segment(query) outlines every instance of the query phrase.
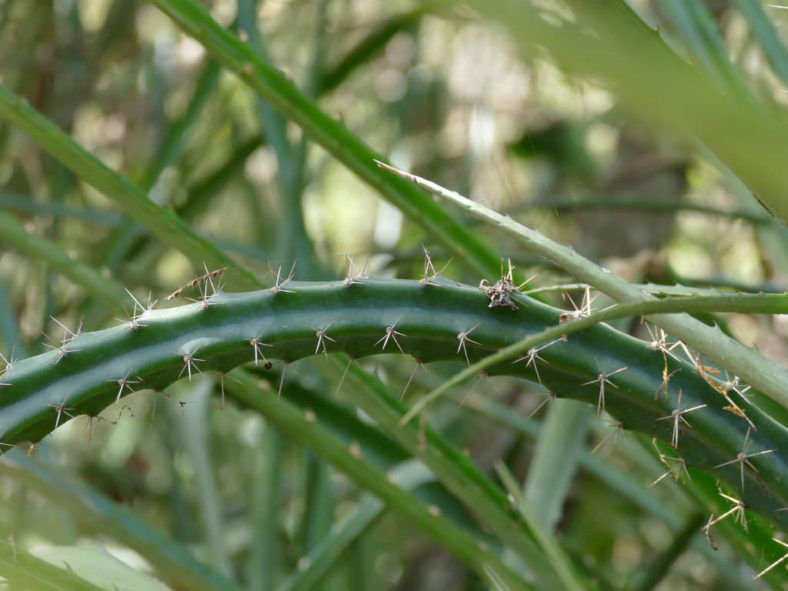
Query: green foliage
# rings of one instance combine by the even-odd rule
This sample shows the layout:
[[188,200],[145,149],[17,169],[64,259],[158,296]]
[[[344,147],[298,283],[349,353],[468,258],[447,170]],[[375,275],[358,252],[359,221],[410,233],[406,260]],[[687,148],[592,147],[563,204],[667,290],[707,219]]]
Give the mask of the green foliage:
[[[553,589],[656,588],[784,587],[788,494],[788,378],[777,318],[788,313],[784,165],[780,152],[788,125],[779,104],[787,54],[761,4],[742,0],[719,16],[695,2],[614,3],[473,3],[482,21],[452,13],[454,6],[370,15],[322,0],[303,10],[274,3],[178,0],[58,2],[34,11],[29,3],[0,0],[0,51],[17,58],[0,83],[0,240],[11,249],[0,255],[0,449],[3,453],[0,576],[9,589],[169,588],[174,589],[439,588]],[[380,152],[423,171],[423,178],[383,164]],[[738,52],[764,54],[756,68],[730,58]],[[538,122],[521,108],[524,91],[539,109]],[[686,277],[691,259],[702,261],[709,271]],[[632,119],[651,131],[649,138],[626,128]],[[584,93],[580,111],[560,101]],[[538,212],[561,205],[557,220]]]

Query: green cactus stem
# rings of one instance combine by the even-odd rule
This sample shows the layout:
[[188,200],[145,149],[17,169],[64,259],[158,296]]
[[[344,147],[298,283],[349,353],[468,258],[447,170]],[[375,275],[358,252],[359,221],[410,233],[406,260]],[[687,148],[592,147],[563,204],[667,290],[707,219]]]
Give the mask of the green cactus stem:
[[[361,282],[292,282],[262,291],[219,294],[176,308],[145,311],[118,327],[79,334],[52,351],[13,363],[0,378],[0,431],[4,445],[38,441],[73,416],[95,415],[136,389],[160,390],[180,379],[194,379],[200,372],[225,371],[249,362],[268,367],[275,361],[290,363],[314,355],[342,352],[356,358],[384,353],[404,353],[424,362],[452,360],[464,366],[560,322],[561,310],[515,294],[516,307],[488,307],[489,300],[480,289],[442,280],[436,284],[407,280],[365,279]],[[594,325],[540,349],[536,358],[502,362],[487,369],[491,375],[508,375],[538,381],[557,395],[585,401],[613,416],[622,426],[675,445],[674,453],[690,467],[702,470],[725,482],[747,508],[784,527],[788,513],[776,511],[788,504],[788,471],[783,453],[766,451],[788,449],[785,425],[735,393],[731,393],[746,417],[725,408],[730,402],[688,363],[674,359],[646,343],[604,325]],[[677,418],[674,411],[700,407]]]

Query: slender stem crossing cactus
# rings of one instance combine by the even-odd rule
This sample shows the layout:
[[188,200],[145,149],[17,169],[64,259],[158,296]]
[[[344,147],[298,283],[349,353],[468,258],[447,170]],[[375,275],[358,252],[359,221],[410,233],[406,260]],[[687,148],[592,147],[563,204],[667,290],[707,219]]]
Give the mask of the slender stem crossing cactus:
[[[548,327],[560,325],[561,310],[516,295],[513,307],[488,307],[488,298],[476,288],[445,282],[366,279],[362,282],[290,282],[257,292],[217,294],[185,306],[142,312],[121,326],[77,335],[52,351],[13,363],[1,377],[0,432],[6,445],[39,440],[68,419],[82,414],[95,415],[135,389],[162,389],[179,379],[194,379],[198,374],[212,370],[223,372],[241,364],[254,363],[270,367],[274,359],[288,364],[312,355],[342,352],[356,358],[383,353],[403,352],[422,362],[451,360],[464,364],[473,362]],[[723,395],[696,366],[673,358],[652,345],[600,324],[574,333],[571,321],[558,330],[570,334],[537,349],[535,354],[489,367],[489,374],[523,377],[541,383],[557,395],[585,401],[611,414],[627,429],[638,431],[673,445],[677,462],[707,472],[725,482],[747,508],[784,527],[786,515],[778,510],[788,504],[785,457],[769,450],[786,449],[786,427],[756,406],[740,401],[731,409],[729,395]]]

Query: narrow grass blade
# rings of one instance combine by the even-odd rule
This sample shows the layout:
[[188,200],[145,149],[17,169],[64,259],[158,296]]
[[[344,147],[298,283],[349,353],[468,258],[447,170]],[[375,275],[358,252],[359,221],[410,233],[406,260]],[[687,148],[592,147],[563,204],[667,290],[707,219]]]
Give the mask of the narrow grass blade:
[[513,499],[516,508],[536,537],[540,546],[554,570],[560,578],[566,590],[571,591],[578,591],[590,588],[578,578],[569,558],[558,543],[554,536],[547,531],[536,515],[536,508],[531,505],[522,494],[516,481],[509,471],[505,464],[499,461],[496,465],[496,471],[508,493]]
[[[410,453],[419,458],[431,469],[442,483],[470,510],[478,513],[489,530],[508,546],[537,577],[541,584],[547,588],[561,588],[561,578],[549,567],[533,539],[534,534],[512,519],[508,511],[508,501],[500,489],[490,482],[466,456],[447,442],[427,425],[400,427],[399,422],[406,409],[379,379],[350,364],[347,368],[347,378],[354,386],[348,390],[351,400],[388,432],[392,434]],[[338,371],[346,364],[334,361],[334,365]]]
[[530,465],[524,490],[524,497],[533,509],[533,516],[542,530],[549,534],[554,531],[562,515],[564,503],[577,467],[579,456],[585,448],[586,436],[593,412],[588,405],[569,400],[556,400],[552,406],[538,438]]
[[697,537],[706,517],[699,512],[690,516],[686,521],[681,531],[676,534],[670,546],[659,554],[656,560],[638,573],[637,582],[631,587],[635,591],[648,591],[655,588],[660,581],[665,577],[676,562],[686,551],[693,539]]
[[775,73],[782,81],[784,85],[788,85],[788,53],[783,42],[780,37],[774,23],[769,18],[762,3],[758,0],[732,0],[746,18],[755,37],[760,44],[762,49]]
[[259,442],[261,447],[258,465],[253,467],[254,473],[250,495],[248,501],[254,539],[249,546],[246,573],[249,589],[273,589],[274,585],[277,565],[282,558],[278,536],[280,496],[283,473],[282,458],[287,448],[284,436],[273,424],[266,423]]
[[293,83],[254,53],[251,48],[213,20],[206,8],[190,0],[152,0],[150,1],[174,20],[187,32],[204,45],[209,54],[238,76],[284,117],[299,125],[310,139],[316,142],[398,208],[409,218],[423,227],[434,239],[442,242],[479,272],[491,272],[499,267],[498,256],[475,234],[455,221],[434,201],[404,181],[390,178],[373,164],[376,154],[339,121],[328,116],[310,99],[297,89]]
[[285,397],[279,398],[260,391],[254,378],[243,371],[235,370],[231,374],[237,381],[228,382],[227,389],[231,396],[240,403],[256,410],[276,424],[293,438],[333,465],[364,488],[385,502],[391,511],[410,522],[447,549],[480,575],[485,578],[485,569],[490,568],[513,589],[533,589],[532,585],[525,582],[508,568],[488,549],[480,546],[475,538],[443,516],[429,512],[428,508],[409,493],[389,481],[386,475],[373,468],[366,460],[333,436],[316,421],[310,421],[301,410],[293,406]]
[[48,264],[52,270],[66,277],[78,285],[84,287],[87,293],[100,299],[113,309],[118,307],[127,297],[124,289],[112,279],[108,279],[93,267],[69,255],[57,244],[41,236],[28,232],[16,218],[0,210],[0,240],[11,245],[21,252]]
[[251,272],[245,270],[220,251],[213,243],[199,236],[172,212],[153,203],[143,191],[123,175],[110,169],[22,99],[0,84],[0,115],[29,135],[39,146],[89,184],[117,203],[128,215],[144,226],[166,244],[180,251],[199,268],[206,264],[211,267],[231,267],[237,278],[247,289],[261,285]]
[[[788,117],[770,101],[758,99],[750,92],[745,101],[736,93],[719,91],[699,74],[695,67],[679,59],[660,38],[660,32],[641,20],[622,0],[601,3],[570,0],[566,3],[574,14],[573,21],[563,20],[559,28],[546,20],[538,7],[531,3],[512,3],[501,0],[484,1],[474,0],[472,4],[482,16],[491,18],[509,30],[524,56],[538,55],[546,48],[562,68],[575,74],[589,76],[607,85],[615,94],[629,114],[657,130],[669,129],[685,137],[690,136],[700,140],[722,159],[757,195],[763,205],[785,225],[788,221],[788,200],[783,196],[787,173],[781,155],[788,130]],[[742,151],[741,138],[748,138],[748,148]]]
[[336,88],[349,78],[351,74],[361,66],[367,63],[377,54],[382,52],[388,42],[397,34],[416,28],[424,16],[424,11],[420,9],[398,14],[388,19],[371,32],[356,45],[333,66],[327,69],[320,77],[318,89],[318,93],[328,93]]
[[188,408],[180,410],[171,410],[171,419],[176,425],[182,449],[190,460],[194,471],[200,520],[202,524],[205,543],[209,551],[211,566],[228,578],[234,578],[232,562],[228,553],[224,522],[224,513],[210,457],[208,419],[213,383],[211,379],[203,378],[190,388]]
[[[333,526],[329,535],[324,538],[300,561],[307,566],[294,572],[278,587],[276,591],[293,591],[309,589],[321,580],[337,563],[347,549],[361,537],[383,512],[385,508],[384,504],[372,495],[364,495],[354,510]],[[391,480],[408,492],[426,482],[434,481],[434,475],[416,460],[409,460],[387,472]]]
[[723,92],[730,91],[745,99],[749,94],[743,82],[740,71],[730,61],[713,17],[702,3],[677,0],[659,0],[660,7],[672,22],[687,52],[687,59],[698,65],[708,78]]
[[102,587],[97,586],[80,577],[65,566],[61,568],[39,558],[3,538],[0,542],[0,574],[9,589],[33,589],[37,591],[102,591]]
[[185,588],[204,591],[241,591],[241,588],[198,561],[187,552],[184,547],[143,523],[129,508],[118,505],[99,494],[82,486],[61,480],[42,466],[37,466],[21,454],[8,453],[2,460],[3,474],[8,478],[35,492],[57,506],[65,510],[88,531],[97,529],[103,534],[135,550],[151,563],[160,577],[176,588]]

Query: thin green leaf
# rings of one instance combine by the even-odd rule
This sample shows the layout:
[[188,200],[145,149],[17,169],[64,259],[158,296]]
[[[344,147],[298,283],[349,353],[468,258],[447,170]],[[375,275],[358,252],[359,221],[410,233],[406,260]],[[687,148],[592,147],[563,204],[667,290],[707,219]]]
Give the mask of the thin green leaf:
[[574,590],[589,589],[588,581],[581,581],[572,566],[571,561],[551,534],[546,530],[541,518],[537,517],[536,508],[531,505],[522,494],[516,481],[504,463],[499,461],[496,465],[496,472],[503,483],[508,493],[514,500],[515,507],[528,525],[530,529],[535,535],[539,545],[548,559],[552,567],[561,579],[565,589]]
[[224,254],[210,241],[199,236],[172,212],[155,204],[142,190],[121,174],[110,169],[81,146],[25,101],[0,84],[0,115],[29,135],[39,146],[89,184],[115,202],[131,217],[144,226],[166,244],[180,251],[199,268],[206,264],[214,268],[229,266],[244,286],[253,287],[261,285],[253,275]]
[[[276,591],[294,591],[310,589],[330,571],[350,546],[360,538],[383,512],[384,504],[372,495],[364,495],[354,510],[333,525],[329,534],[324,538],[306,555],[298,562],[306,566],[295,571],[278,587]],[[434,480],[434,475],[416,460],[410,460],[388,471],[389,478],[404,490],[409,491],[426,482]]]
[[479,272],[489,272],[499,267],[498,257],[478,236],[452,219],[438,204],[406,182],[386,175],[374,165],[375,153],[353,134],[339,121],[328,116],[311,100],[297,89],[293,83],[263,60],[229,31],[221,27],[210,15],[205,7],[190,0],[150,0],[202,44],[211,56],[237,75],[283,116],[299,125],[308,137],[320,145],[359,177],[377,190],[409,218],[423,227],[431,237],[442,242],[453,252],[460,256]]
[[37,591],[102,591],[102,587],[99,587],[84,579],[68,568],[68,563],[61,568],[37,557],[12,543],[5,540],[0,540],[0,574],[9,589],[33,589]]
[[[560,27],[544,18],[541,9],[532,3],[512,3],[501,0],[476,0],[471,4],[484,16],[493,19],[507,28],[525,56],[537,55],[546,47],[562,68],[577,75],[594,77],[609,87],[631,115],[655,129],[669,129],[681,136],[697,138],[706,145],[750,187],[765,207],[785,225],[788,221],[788,203],[784,190],[787,172],[782,158],[784,139],[788,134],[788,117],[773,104],[756,98],[750,93],[744,101],[738,93],[719,91],[698,74],[694,66],[683,62],[665,45],[658,32],[644,22],[621,0],[610,2],[591,2],[568,0],[567,4],[574,14],[573,19],[562,19]],[[742,150],[741,137],[748,139],[748,149]]]
[[242,591],[240,588],[191,556],[184,547],[144,523],[127,507],[116,504],[82,485],[61,480],[41,466],[37,466],[21,454],[9,452],[2,461],[4,475],[45,498],[49,502],[65,510],[88,531],[95,530],[139,552],[156,570],[160,577],[174,587],[208,591]]
[[31,257],[45,262],[54,271],[66,277],[78,285],[84,287],[87,293],[100,299],[113,309],[126,299],[126,292],[117,282],[104,276],[93,267],[71,256],[57,244],[39,235],[28,232],[16,218],[0,210],[0,240],[11,245],[19,251]]
[[747,19],[756,39],[757,39],[774,71],[784,84],[788,84],[788,54],[775,26],[769,18],[760,1],[756,0],[732,0]]
[[534,517],[542,530],[548,533],[554,532],[561,517],[567,494],[576,471],[579,455],[585,447],[586,436],[593,412],[588,405],[569,400],[556,400],[554,405],[550,407],[548,417],[539,435],[530,465],[524,491],[524,497],[534,511]]
[[533,541],[533,534],[512,519],[506,509],[508,502],[499,489],[486,478],[466,456],[449,444],[437,433],[425,424],[403,428],[398,426],[405,408],[381,381],[350,363],[343,368],[343,364],[333,361],[335,367],[346,375],[353,385],[348,391],[353,402],[372,418],[415,456],[421,458],[437,477],[469,510],[479,513],[490,531],[509,547],[537,577],[545,588],[561,588],[560,578],[549,566]]
[[273,589],[277,568],[283,558],[278,537],[278,530],[280,511],[280,493],[283,476],[283,455],[286,450],[286,441],[283,434],[273,425],[267,422],[260,439],[260,456],[257,466],[253,467],[252,487],[248,502],[250,507],[249,514],[254,538],[249,546],[246,570],[249,589]]
[[521,579],[507,567],[487,548],[465,531],[443,516],[431,512],[428,508],[409,493],[392,483],[385,475],[374,468],[351,447],[339,441],[320,425],[319,420],[309,419],[304,413],[285,398],[280,398],[259,390],[256,380],[249,374],[240,370],[234,370],[230,375],[236,379],[226,384],[228,394],[239,403],[254,409],[276,424],[294,439],[337,468],[361,486],[385,502],[391,511],[412,523],[451,552],[481,576],[485,578],[485,569],[490,568],[513,589],[529,589],[534,588]]
[[196,483],[197,499],[200,508],[199,513],[203,528],[205,541],[212,566],[226,577],[233,579],[232,562],[228,553],[222,507],[209,451],[208,415],[213,387],[213,380],[205,378],[190,386],[189,407],[177,410],[171,407],[170,414],[178,433],[178,438],[183,450],[190,459]]

